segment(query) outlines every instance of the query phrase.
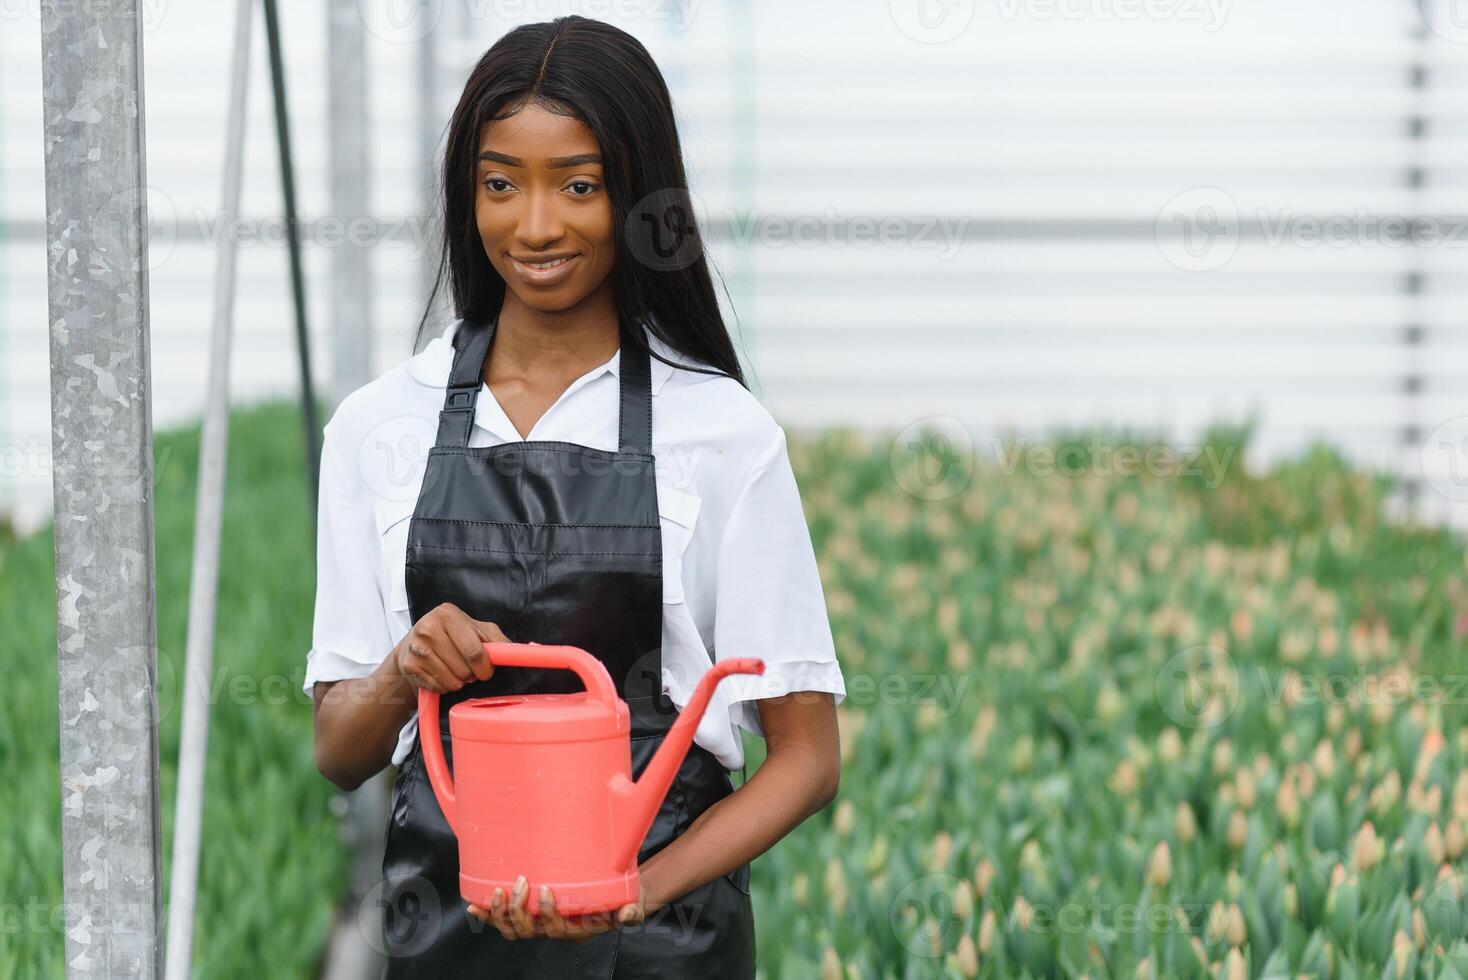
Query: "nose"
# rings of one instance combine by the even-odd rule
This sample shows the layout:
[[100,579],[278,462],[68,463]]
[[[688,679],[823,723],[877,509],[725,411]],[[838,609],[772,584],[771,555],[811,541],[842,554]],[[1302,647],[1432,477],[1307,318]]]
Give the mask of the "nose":
[[536,191],[525,194],[526,203],[517,228],[517,236],[528,249],[535,250],[546,248],[564,235],[564,227],[557,210],[553,194]]

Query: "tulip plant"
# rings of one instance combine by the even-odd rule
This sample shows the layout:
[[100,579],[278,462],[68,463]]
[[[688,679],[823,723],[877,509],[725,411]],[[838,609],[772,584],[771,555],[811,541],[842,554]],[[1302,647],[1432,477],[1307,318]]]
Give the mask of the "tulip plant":
[[1244,467],[1248,429],[1218,430],[1189,452],[1109,433],[1073,433],[1036,448],[1011,440],[988,452],[956,452],[951,436],[926,447],[835,431],[790,447],[815,541],[848,696],[839,709],[844,764],[839,799],[754,864],[760,958],[768,977],[1445,978],[1468,977],[1468,593],[1464,541],[1447,530],[1397,516],[1395,481],[1354,468],[1323,446],[1266,467]]
[[[1317,447],[1284,462],[1245,467],[1248,431],[1217,431],[1183,452],[1142,436],[1085,432],[976,450],[955,432],[892,439],[843,431],[790,438],[789,447],[813,537],[848,695],[839,708],[843,771],[838,799],[753,863],[760,975],[771,980],[914,978],[1468,978],[1468,567],[1461,537],[1401,515],[1395,483]],[[332,791],[312,763],[310,706],[298,695],[314,590],[309,516],[289,405],[239,411],[232,432],[195,974],[206,977],[314,977],[348,872]],[[60,876],[53,544],[48,535],[0,539],[0,618],[6,623],[0,762],[11,775],[0,852],[0,978],[61,975],[66,922]],[[159,435],[157,511],[162,781],[165,836],[170,830],[197,430]],[[746,735],[751,773],[764,743]],[[289,677],[283,701],[267,681]]]

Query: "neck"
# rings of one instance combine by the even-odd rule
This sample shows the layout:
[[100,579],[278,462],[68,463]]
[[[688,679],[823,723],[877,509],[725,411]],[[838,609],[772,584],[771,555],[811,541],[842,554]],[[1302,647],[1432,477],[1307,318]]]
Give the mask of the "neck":
[[493,377],[546,378],[575,377],[610,359],[620,347],[619,318],[610,297],[594,294],[575,307],[561,311],[540,311],[527,306],[511,291],[507,291],[497,322],[492,357],[486,367],[487,379],[493,365]]

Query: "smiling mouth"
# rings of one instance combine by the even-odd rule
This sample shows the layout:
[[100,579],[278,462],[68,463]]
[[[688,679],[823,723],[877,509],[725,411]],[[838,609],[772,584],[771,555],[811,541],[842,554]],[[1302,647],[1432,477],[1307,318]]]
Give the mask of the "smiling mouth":
[[559,286],[568,280],[574,273],[574,267],[581,257],[581,252],[559,256],[532,261],[522,260],[511,254],[508,256],[518,278],[529,286],[547,288]]
[[516,259],[514,260],[532,269],[543,270],[555,268],[568,262],[574,256],[568,256],[556,259],[540,262],[533,262]]

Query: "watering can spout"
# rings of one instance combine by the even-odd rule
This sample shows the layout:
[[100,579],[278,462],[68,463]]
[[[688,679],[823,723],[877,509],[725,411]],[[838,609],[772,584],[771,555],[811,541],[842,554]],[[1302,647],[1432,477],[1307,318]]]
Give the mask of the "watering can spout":
[[659,807],[692,743],[696,729],[720,680],[733,673],[763,674],[766,665],[759,658],[738,658],[717,662],[701,679],[689,701],[665,736],[661,746],[636,782],[619,773],[612,780],[610,787],[616,801],[615,809],[619,825],[615,839],[614,867],[630,866],[655,818]]

